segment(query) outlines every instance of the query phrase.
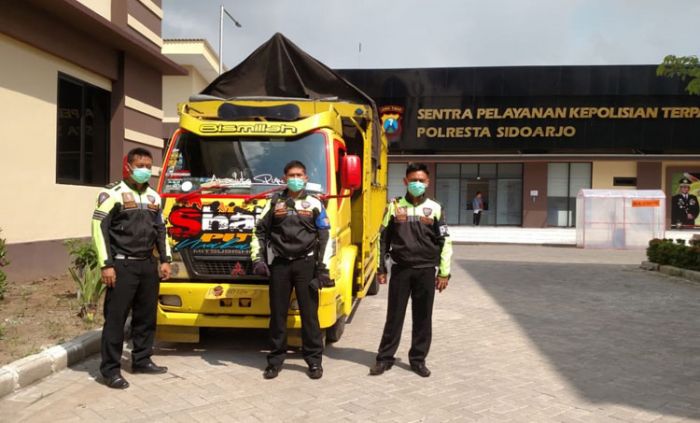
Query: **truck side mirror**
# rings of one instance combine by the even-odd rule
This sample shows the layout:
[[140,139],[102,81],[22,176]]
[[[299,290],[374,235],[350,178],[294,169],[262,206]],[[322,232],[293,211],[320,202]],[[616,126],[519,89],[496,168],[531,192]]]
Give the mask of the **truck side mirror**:
[[362,167],[360,157],[356,155],[346,155],[342,157],[341,172],[340,171],[341,182],[341,187],[344,189],[355,190],[360,188],[362,183]]

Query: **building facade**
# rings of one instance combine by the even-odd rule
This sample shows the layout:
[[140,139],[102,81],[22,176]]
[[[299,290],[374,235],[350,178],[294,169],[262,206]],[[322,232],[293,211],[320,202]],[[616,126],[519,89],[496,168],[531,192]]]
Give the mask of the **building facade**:
[[152,152],[155,164],[162,161],[163,138],[162,75],[184,75],[186,70],[162,54],[161,23],[163,15],[160,0],[28,0],[0,2],[0,110],[4,135],[0,141],[0,174],[9,197],[0,203],[0,227],[7,242],[11,265],[4,269],[12,281],[65,272],[68,262],[63,240],[73,238],[87,238],[90,234],[90,219],[97,193],[104,184],[121,178],[121,161],[124,154],[133,147],[143,147]]
[[[691,177],[693,194],[700,192],[700,97],[685,94],[683,81],[657,77],[654,66],[539,66],[518,67],[341,70],[341,74],[376,100],[390,146],[389,168],[391,196],[404,195],[402,180],[407,161],[422,161],[430,166],[432,181],[432,195],[445,205],[449,224],[468,225],[472,222],[472,200],[477,191],[482,193],[486,207],[481,225],[510,225],[528,227],[572,227],[576,221],[576,196],[580,188],[619,189],[663,189],[669,199],[678,192],[679,181],[684,177]],[[671,201],[667,201],[667,223],[671,227]]]
[[205,39],[165,39],[162,50],[163,54],[186,69],[187,75],[172,75],[163,77],[163,89],[162,100],[164,116],[163,135],[166,144],[179,125],[178,104],[188,101],[191,96],[199,93],[218,77],[218,55]]

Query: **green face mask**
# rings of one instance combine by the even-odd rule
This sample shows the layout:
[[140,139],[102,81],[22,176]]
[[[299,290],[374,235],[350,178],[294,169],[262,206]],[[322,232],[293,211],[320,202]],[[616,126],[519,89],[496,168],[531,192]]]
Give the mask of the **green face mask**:
[[419,197],[425,193],[426,188],[426,184],[423,183],[418,181],[412,181],[410,182],[409,182],[407,187],[410,194],[415,197]]
[[145,168],[132,168],[132,171],[131,176],[134,181],[140,184],[147,182],[150,178],[152,173],[151,169]]
[[289,178],[287,181],[287,186],[289,190],[293,192],[297,192],[301,190],[305,185],[305,181],[301,178]]

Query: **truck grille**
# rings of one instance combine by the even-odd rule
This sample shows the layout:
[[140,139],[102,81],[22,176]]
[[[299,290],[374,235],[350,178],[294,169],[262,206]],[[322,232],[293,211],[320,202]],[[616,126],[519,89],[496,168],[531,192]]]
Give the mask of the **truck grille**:
[[194,255],[190,252],[185,250],[181,254],[190,273],[199,278],[206,279],[227,279],[232,280],[249,278],[252,274],[252,263],[248,258],[238,259],[227,256],[223,257]]

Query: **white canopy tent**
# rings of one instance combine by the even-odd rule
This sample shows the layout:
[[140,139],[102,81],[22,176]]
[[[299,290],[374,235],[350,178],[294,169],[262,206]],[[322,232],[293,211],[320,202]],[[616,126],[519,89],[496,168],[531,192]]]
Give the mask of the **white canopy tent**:
[[646,248],[649,241],[654,238],[664,238],[665,230],[666,196],[662,190],[618,190],[596,189],[581,189],[577,195],[576,218],[576,224],[577,246],[581,248],[605,248],[628,249]]

